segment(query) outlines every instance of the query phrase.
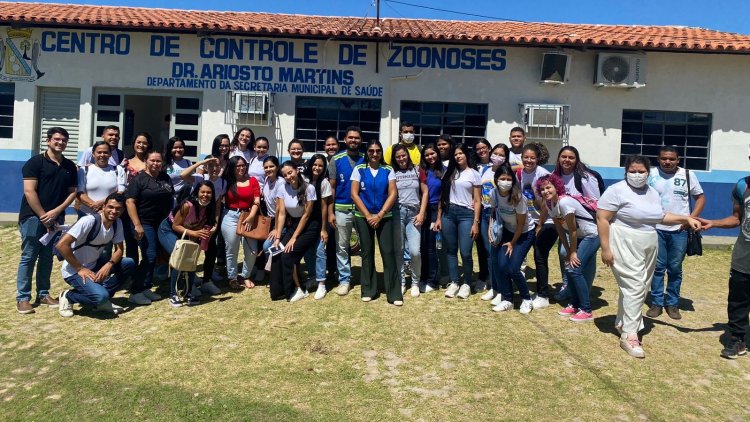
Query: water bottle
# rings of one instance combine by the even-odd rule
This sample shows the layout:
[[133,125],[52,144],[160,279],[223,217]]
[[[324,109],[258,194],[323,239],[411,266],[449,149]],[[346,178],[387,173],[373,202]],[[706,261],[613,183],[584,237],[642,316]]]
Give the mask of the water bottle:
[[439,250],[443,249],[442,248],[442,243],[441,232],[437,232],[436,235],[436,248]]

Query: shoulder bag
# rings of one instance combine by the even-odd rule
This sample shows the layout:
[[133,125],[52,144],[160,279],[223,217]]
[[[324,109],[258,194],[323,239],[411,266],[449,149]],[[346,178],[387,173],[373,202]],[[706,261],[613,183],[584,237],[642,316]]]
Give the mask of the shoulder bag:
[[[702,235],[698,232],[695,231],[689,227],[688,232],[687,241],[686,256],[702,256]],[[687,182],[688,192],[688,197],[689,213],[692,214],[692,203],[690,183],[690,171],[687,169],[685,169]]]

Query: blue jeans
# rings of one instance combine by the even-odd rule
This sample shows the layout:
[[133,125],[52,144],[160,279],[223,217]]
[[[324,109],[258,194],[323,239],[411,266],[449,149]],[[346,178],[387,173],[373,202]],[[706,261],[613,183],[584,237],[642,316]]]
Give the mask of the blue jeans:
[[[414,225],[414,219],[419,212],[419,207],[414,207],[400,206],[398,215],[400,224],[398,226],[399,237],[404,249],[404,253],[409,255],[411,263],[411,277],[412,283],[417,283],[421,277],[421,236],[420,229]],[[406,275],[402,265],[400,269],[401,283],[405,283]],[[424,221],[423,224],[430,225]]]
[[[111,270],[109,277],[100,283],[97,283],[90,280],[85,283],[77,273],[64,279],[73,289],[66,294],[66,298],[72,303],[77,303],[83,306],[95,306],[100,305],[108,301],[116,292],[119,288],[123,280],[130,276],[135,267],[135,263],[131,258],[123,257],[120,262],[114,265]],[[109,261],[110,255],[105,254],[100,256],[92,270],[95,273]]]
[[318,240],[315,248],[310,248],[305,254],[304,258],[307,269],[308,278],[311,282],[313,279],[318,282],[325,282],[326,280],[327,261],[326,250],[326,245],[321,239]]
[[[181,236],[179,238],[172,228],[172,226],[168,219],[165,219],[159,226],[158,236],[159,242],[164,250],[171,255],[173,251],[177,241]],[[188,289],[188,295],[191,291],[190,287],[201,284],[196,282],[196,276],[195,272],[182,272],[172,269],[171,268],[170,283],[170,297],[177,295],[177,286],[178,276],[183,275],[187,275]]]
[[[567,252],[562,242],[558,242],[558,246],[560,269],[562,276],[563,289],[560,294],[560,301],[569,300],[571,297],[571,291],[566,288],[569,286],[569,280],[565,266],[565,260],[567,256]],[[589,283],[588,287],[590,291],[596,274],[596,259],[593,259],[583,267],[583,274],[585,278]]]
[[244,238],[236,235],[236,230],[239,218],[241,213],[239,211],[225,210],[221,227],[221,231],[226,243],[226,256],[227,276],[229,280],[237,279],[237,274],[239,250],[240,243],[242,243],[244,255],[244,261],[241,274],[242,278],[249,278],[251,269],[254,265],[257,251],[257,241],[252,239]]
[[[510,257],[506,254],[507,250],[507,246],[492,246],[492,253],[495,257],[494,263],[495,263],[493,283],[493,290],[502,295],[503,299],[512,302],[513,300],[513,292],[511,281],[515,284],[522,299],[527,300],[531,300],[527,281],[521,269],[521,265],[536,239],[535,231],[533,229],[520,236],[513,247]],[[504,228],[500,245],[507,243],[513,238],[513,233]]]
[[354,216],[352,211],[348,211],[335,210],[336,226],[336,236],[337,244],[336,253],[337,267],[339,275],[339,283],[347,285],[350,284],[351,276],[350,244],[352,231],[354,224]]
[[[470,235],[474,217],[474,211],[467,208],[454,205],[450,205],[442,217],[442,237],[443,245],[446,250],[450,280],[454,283],[462,284],[471,282],[473,273],[473,259],[472,254],[473,240]],[[461,254],[463,270],[463,280],[459,281],[458,256],[459,249]]]
[[138,242],[140,253],[140,261],[136,270],[136,275],[133,283],[131,287],[131,293],[136,294],[152,287],[153,283],[153,275],[159,247],[158,238],[156,227],[146,223],[142,223],[144,235]]
[[589,279],[586,273],[587,266],[596,261],[596,255],[600,245],[600,241],[598,235],[593,236],[588,236],[578,240],[577,251],[577,256],[581,264],[577,267],[567,266],[566,271],[568,279],[568,288],[570,289],[571,297],[570,303],[573,307],[578,308],[591,314],[590,287],[593,283],[593,275]]
[[31,217],[19,224],[19,230],[22,238],[21,247],[21,257],[17,273],[17,301],[31,301],[32,279],[35,265],[36,265],[37,299],[41,299],[49,295],[51,273],[53,264],[52,259],[53,256],[52,251],[53,245],[51,241],[47,246],[40,244],[39,240],[43,235],[47,233],[47,229],[40,221],[38,217]]
[[421,237],[420,235],[421,250],[424,255],[421,266],[421,281],[424,286],[428,284],[435,289],[438,285],[438,256],[436,246],[436,232],[430,227],[436,222],[438,206],[437,204],[430,204],[427,208],[425,219],[421,227]]
[[[651,296],[653,305],[664,306],[677,306],[680,298],[680,291],[682,280],[682,263],[686,253],[688,232],[686,230],[672,231],[657,230],[658,238],[658,254],[654,273],[651,285]],[[668,277],[668,281],[666,291],[666,301],[664,297],[664,286],[665,272]]]

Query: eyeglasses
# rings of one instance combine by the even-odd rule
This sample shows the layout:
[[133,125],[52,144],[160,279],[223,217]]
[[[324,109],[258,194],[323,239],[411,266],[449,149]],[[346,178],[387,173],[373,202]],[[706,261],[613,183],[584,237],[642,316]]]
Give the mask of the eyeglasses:
[[380,149],[368,149],[368,153],[375,154],[382,154],[382,150]]

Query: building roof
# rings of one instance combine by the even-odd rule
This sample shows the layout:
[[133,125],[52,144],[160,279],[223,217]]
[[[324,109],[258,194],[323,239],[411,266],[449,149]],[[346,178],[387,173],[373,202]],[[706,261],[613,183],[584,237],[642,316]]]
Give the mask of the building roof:
[[58,27],[90,28],[114,30],[138,30],[160,32],[199,32],[255,36],[278,36],[372,40],[424,42],[442,42],[583,48],[588,47],[603,48],[750,54],[750,36],[707,29],[675,26],[602,25],[545,23],[498,21],[461,21],[381,18],[379,26],[374,18],[316,16],[243,12],[226,12],[38,3],[0,2],[0,24]]

